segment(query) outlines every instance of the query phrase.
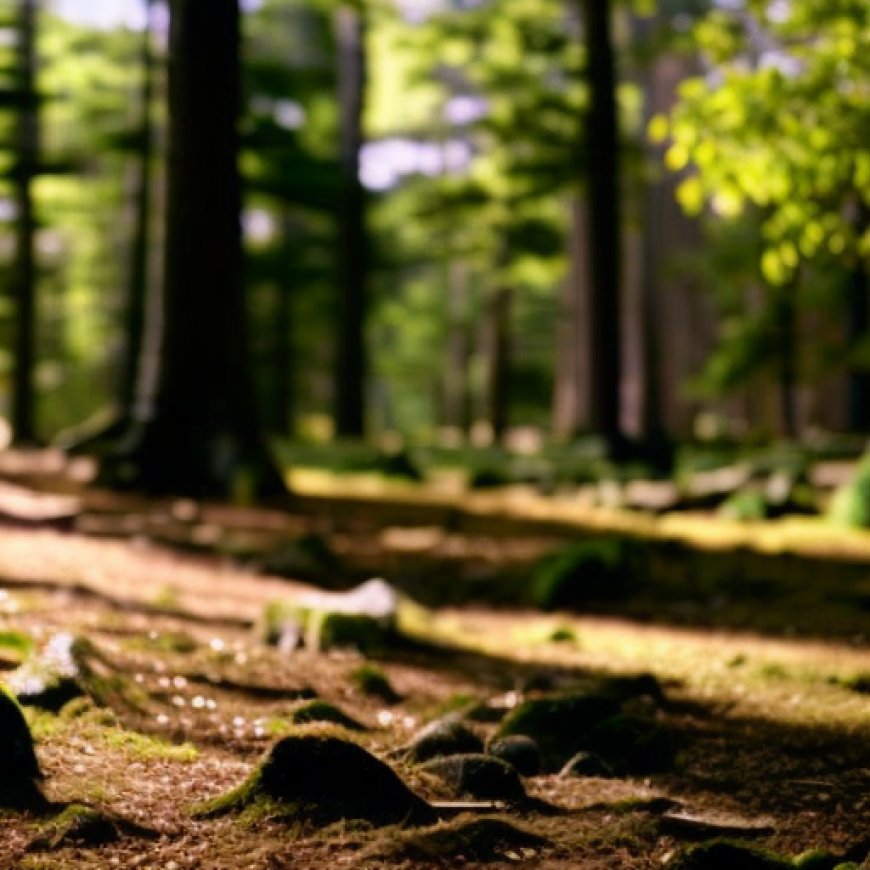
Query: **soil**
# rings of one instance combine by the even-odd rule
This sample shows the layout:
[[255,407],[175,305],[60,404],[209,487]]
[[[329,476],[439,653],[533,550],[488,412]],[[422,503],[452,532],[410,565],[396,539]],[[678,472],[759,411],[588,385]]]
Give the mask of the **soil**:
[[[311,591],[305,582],[258,573],[254,557],[284,540],[317,532],[345,565],[344,586],[376,570],[419,591],[419,584],[516,583],[535,557],[558,543],[553,535],[468,534],[427,524],[398,528],[370,516],[367,523],[298,512],[245,510],[180,502],[153,503],[90,492],[86,506],[61,503],[52,515],[35,491],[28,489],[29,511],[9,510],[0,528],[0,632],[22,632],[41,644],[59,632],[86,636],[128,689],[110,709],[76,700],[59,715],[27,709],[48,798],[57,804],[84,803],[132,824],[108,842],[43,836],[47,820],[18,812],[0,811],[0,868],[259,868],[520,866],[647,869],[666,866],[683,846],[724,835],[791,857],[815,848],[842,854],[870,834],[870,666],[865,613],[819,594],[806,614],[806,589],[800,589],[800,612],[727,589],[718,598],[668,599],[657,614],[652,600],[611,602],[607,613],[545,614],[504,606],[441,607],[425,613],[413,641],[368,660],[354,650],[280,652],[259,642],[253,628],[266,602]],[[536,776],[523,779],[530,801],[519,806],[454,805],[435,829],[377,828],[349,820],[321,827],[267,813],[199,818],[193,808],[239,785],[290,724],[294,709],[312,696],[331,702],[368,728],[352,738],[392,766],[418,795],[445,806],[456,800],[445,784],[396,753],[429,721],[480,702],[507,709],[526,699],[586,685],[591,678],[652,672],[664,688],[666,703],[644,711],[675,735],[679,752],[666,772],[620,778]],[[365,693],[354,675],[366,662],[378,666],[397,695],[388,701]],[[0,667],[10,671],[21,656],[0,645]],[[501,845],[479,849],[480,832],[497,831]],[[476,720],[470,724],[486,740],[497,726]],[[476,823],[493,816],[520,831]],[[444,835],[432,848],[433,831]]]

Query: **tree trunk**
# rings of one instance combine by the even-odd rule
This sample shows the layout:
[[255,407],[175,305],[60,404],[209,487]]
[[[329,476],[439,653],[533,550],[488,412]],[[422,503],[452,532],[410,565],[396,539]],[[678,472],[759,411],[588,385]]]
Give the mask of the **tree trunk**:
[[491,291],[485,303],[483,346],[485,362],[485,379],[484,392],[485,421],[488,425],[492,442],[497,443],[501,441],[506,431],[509,420],[510,330],[511,292],[509,288],[501,286]]
[[360,153],[363,143],[363,110],[366,75],[364,14],[347,3],[339,7],[336,14],[339,61],[339,102],[341,121],[341,196],[339,216],[339,296],[337,306],[338,325],[335,359],[335,433],[343,437],[362,437],[365,433],[365,386],[367,367],[365,340],[366,312],[367,245],[365,222],[365,193],[359,178]]
[[162,340],[155,394],[148,396],[144,375],[140,374],[135,428],[122,453],[124,460],[116,468],[122,481],[153,491],[166,491],[204,497],[247,497],[280,491],[280,478],[266,451],[258,422],[244,325],[246,320],[241,278],[240,182],[237,161],[238,142],[240,14],[238,0],[172,0],[169,45],[169,137],[167,211],[162,309]]
[[775,290],[776,296],[774,303],[775,311],[775,328],[777,332],[777,377],[780,396],[781,420],[782,433],[786,439],[796,439],[798,435],[798,424],[796,396],[797,382],[797,308],[796,304],[797,280]]
[[468,299],[469,289],[469,277],[467,265],[459,260],[453,260],[446,265],[447,291],[447,327],[445,363],[441,397],[443,409],[442,423],[457,433],[467,434],[470,424],[470,400],[468,378],[468,369],[471,350],[469,336]]
[[589,362],[585,352],[589,347],[590,326],[588,317],[589,289],[588,247],[589,237],[587,203],[575,194],[570,200],[568,248],[569,256],[569,271],[562,285],[558,319],[556,325],[556,354],[554,376],[553,431],[556,438],[569,439],[577,435],[589,422]]
[[587,61],[587,76],[590,104],[586,119],[585,177],[587,182],[589,208],[590,332],[590,382],[592,427],[617,451],[623,442],[620,415],[621,361],[620,299],[621,261],[621,225],[618,121],[616,99],[616,74],[611,28],[611,3],[607,0],[581,0]]
[[[847,292],[847,338],[849,347],[854,350],[862,341],[867,341],[870,328],[870,301],[868,297],[870,284],[867,261],[858,256],[853,266],[848,279]],[[870,374],[865,367],[851,365],[848,372],[847,389],[847,418],[850,431],[866,433],[870,430]],[[870,224],[870,209],[860,202],[856,207],[856,234],[860,238]]]
[[16,163],[14,171],[14,195],[16,211],[16,249],[14,267],[15,326],[11,421],[14,443],[18,445],[36,444],[37,440],[35,418],[35,384],[37,316],[36,305],[37,268],[35,254],[36,220],[32,188],[38,169],[40,140],[39,129],[38,96],[36,90],[36,33],[38,0],[21,0],[19,11],[18,38],[18,75],[17,88],[21,102],[17,118],[16,147]]

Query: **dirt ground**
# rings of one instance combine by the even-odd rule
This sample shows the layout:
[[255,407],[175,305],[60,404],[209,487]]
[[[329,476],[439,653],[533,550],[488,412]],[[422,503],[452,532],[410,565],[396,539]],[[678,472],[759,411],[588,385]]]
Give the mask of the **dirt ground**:
[[[401,700],[390,703],[363,693],[352,677],[365,658],[353,650],[280,652],[261,643],[253,629],[267,601],[304,594],[307,584],[261,573],[237,555],[311,530],[310,519],[224,510],[206,518],[191,503],[105,510],[68,524],[61,509],[50,519],[43,514],[0,524],[0,634],[22,632],[42,644],[61,632],[86,636],[133,698],[102,707],[83,701],[61,715],[27,710],[50,800],[86,803],[152,830],[154,837],[124,836],[114,842],[38,842],[47,819],[9,811],[0,814],[0,868],[272,868],[478,866],[665,868],[682,846],[724,834],[791,857],[814,848],[842,853],[870,834],[870,653],[856,613],[843,625],[841,608],[826,612],[824,595],[816,601],[811,637],[788,628],[772,632],[769,612],[752,624],[752,602],[732,602],[742,622],[636,619],[631,611],[592,615],[542,614],[505,608],[442,607],[427,614],[417,643],[376,657]],[[440,780],[393,756],[427,721],[478,702],[509,708],[527,698],[565,690],[601,675],[654,673],[667,698],[653,713],[679,741],[676,761],[666,772],[623,778],[538,776],[525,779],[526,790],[551,809],[474,808],[435,827],[445,833],[467,821],[492,814],[544,839],[530,846],[507,843],[484,856],[471,842],[446,836],[440,852],[414,840],[423,832],[382,829],[348,821],[321,828],[268,817],[195,818],[190,808],[239,784],[282,733],[302,699],[316,697],[332,702],[367,727],[355,739],[392,765],[416,793],[434,802],[455,799]],[[553,540],[453,534],[439,537],[438,568],[497,583],[499,570],[520,571]],[[316,530],[349,559],[356,546],[358,572],[429,558],[432,526],[387,530],[325,528],[321,519]],[[0,645],[0,665],[9,672],[20,658]],[[486,738],[496,726],[474,721],[471,726]]]

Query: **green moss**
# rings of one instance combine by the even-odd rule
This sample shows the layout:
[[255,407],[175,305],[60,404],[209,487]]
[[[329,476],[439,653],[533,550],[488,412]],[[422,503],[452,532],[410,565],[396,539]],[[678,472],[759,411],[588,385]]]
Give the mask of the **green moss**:
[[0,632],[0,650],[10,653],[20,659],[22,659],[34,652],[35,644],[32,638],[24,632],[6,630]]
[[669,870],[739,870],[785,870],[793,867],[792,862],[773,853],[750,847],[738,842],[732,842],[728,840],[717,839],[699,845],[682,849],[668,865]]
[[333,724],[354,731],[366,730],[364,726],[336,706],[326,701],[318,699],[313,699],[302,704],[289,714],[288,719],[292,724],[299,725],[315,723]]
[[74,803],[67,806],[41,827],[28,847],[30,851],[52,851],[70,846],[85,847],[97,847],[115,842],[123,836],[155,838],[156,832],[125,820],[113,817],[98,809],[81,804]]
[[174,744],[156,737],[129,730],[117,729],[102,729],[99,735],[107,747],[125,752],[137,760],[163,760],[177,762],[190,763],[198,759],[198,750],[190,743]]
[[350,682],[363,694],[370,697],[377,698],[388,704],[394,704],[400,701],[401,697],[396,691],[383,671],[377,665],[366,663],[353,670],[349,676]]
[[581,608],[591,602],[619,598],[627,592],[633,577],[631,562],[632,551],[628,541],[615,538],[600,538],[576,543],[542,558],[532,569],[530,591],[531,601],[537,607],[544,610]]

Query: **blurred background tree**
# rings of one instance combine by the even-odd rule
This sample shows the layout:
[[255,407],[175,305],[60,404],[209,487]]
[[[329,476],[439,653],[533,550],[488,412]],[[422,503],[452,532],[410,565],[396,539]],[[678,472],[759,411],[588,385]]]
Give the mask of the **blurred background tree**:
[[[477,2],[258,0],[243,6],[237,153],[242,182],[232,207],[244,246],[239,263],[215,235],[206,258],[180,282],[206,288],[177,361],[172,362],[169,300],[160,301],[167,108],[162,84],[169,9],[161,0],[129,0],[123,20],[76,0],[10,1],[4,6],[0,101],[3,410],[19,442],[65,437],[89,449],[121,444],[158,406],[214,423],[231,406],[221,425],[260,456],[263,432],[280,443],[397,435],[419,444],[531,444],[593,436],[614,456],[665,460],[661,444],[694,438],[698,421],[718,420],[715,432],[800,437],[815,429],[866,432],[868,421],[867,309],[868,181],[866,146],[868,12],[860,2],[771,2],[500,0]],[[210,186],[180,193],[189,226],[204,217]],[[221,280],[233,273],[243,291],[227,321],[218,316]],[[193,106],[227,103],[204,78]],[[188,382],[197,386],[170,404],[144,400]],[[162,307],[167,332],[153,327]],[[178,433],[166,439],[183,454]]]

